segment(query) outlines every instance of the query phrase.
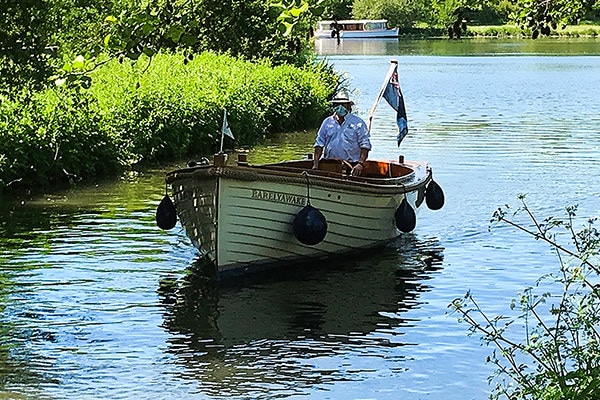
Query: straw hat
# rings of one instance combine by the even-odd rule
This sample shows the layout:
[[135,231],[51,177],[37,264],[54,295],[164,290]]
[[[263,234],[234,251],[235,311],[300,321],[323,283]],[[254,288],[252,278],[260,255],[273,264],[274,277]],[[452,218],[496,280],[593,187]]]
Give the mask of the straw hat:
[[331,101],[332,104],[344,104],[348,103],[354,106],[354,102],[350,100],[347,93],[343,91],[341,91],[336,94]]

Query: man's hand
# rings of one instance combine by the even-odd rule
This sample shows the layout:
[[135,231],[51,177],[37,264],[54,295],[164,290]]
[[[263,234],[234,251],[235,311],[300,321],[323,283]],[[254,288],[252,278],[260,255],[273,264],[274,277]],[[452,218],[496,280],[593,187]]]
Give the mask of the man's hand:
[[362,174],[363,168],[364,168],[362,164],[357,164],[352,168],[351,173],[351,175],[354,176],[359,176]]

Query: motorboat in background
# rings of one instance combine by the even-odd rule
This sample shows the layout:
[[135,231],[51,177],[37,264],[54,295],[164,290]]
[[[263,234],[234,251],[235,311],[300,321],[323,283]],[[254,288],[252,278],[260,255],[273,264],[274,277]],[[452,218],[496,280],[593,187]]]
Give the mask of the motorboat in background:
[[399,33],[399,28],[388,28],[388,20],[325,20],[318,22],[315,32],[315,37],[320,39],[327,38],[369,39],[370,38],[397,38]]

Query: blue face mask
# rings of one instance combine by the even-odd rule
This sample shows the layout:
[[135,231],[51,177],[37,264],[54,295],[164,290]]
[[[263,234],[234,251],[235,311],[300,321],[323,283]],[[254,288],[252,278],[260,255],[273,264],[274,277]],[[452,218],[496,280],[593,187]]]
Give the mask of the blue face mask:
[[348,113],[348,111],[344,106],[340,104],[334,108],[335,113],[339,116],[341,117],[345,117]]

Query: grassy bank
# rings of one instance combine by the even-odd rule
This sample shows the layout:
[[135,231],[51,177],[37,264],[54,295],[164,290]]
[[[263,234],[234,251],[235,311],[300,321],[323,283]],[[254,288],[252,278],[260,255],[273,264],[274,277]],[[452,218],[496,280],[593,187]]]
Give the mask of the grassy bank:
[[61,87],[34,93],[24,91],[13,96],[0,98],[0,192],[40,189],[98,177],[112,176],[136,165],[170,160],[190,155],[209,154],[218,149],[223,110],[228,109],[230,126],[236,138],[235,143],[227,142],[227,147],[253,145],[270,133],[316,127],[328,110],[328,100],[338,85],[338,78],[324,64],[300,68],[288,66],[271,67],[268,63],[255,64],[212,53],[202,53],[186,64],[183,56],[159,54],[150,62],[142,60],[133,68],[129,63],[110,62],[94,72],[91,89],[70,90]]
[[[529,29],[524,31],[519,27],[515,25],[468,25],[467,31],[462,37],[499,37],[522,38],[531,38],[532,33]],[[600,25],[588,24],[566,26],[565,30],[560,27],[551,31],[550,37],[596,37],[600,36]],[[439,38],[448,38],[447,28],[430,26],[426,24],[422,24],[409,29],[403,28],[400,33],[401,37],[418,39]]]
[[[495,37],[520,37],[531,38],[531,30],[522,31],[519,26],[511,25],[503,25],[493,26],[488,25],[486,26],[468,26],[467,36]],[[600,25],[583,25],[575,25],[567,26],[564,30],[559,27],[556,30],[552,30],[550,36],[553,37],[598,37],[600,34]]]

